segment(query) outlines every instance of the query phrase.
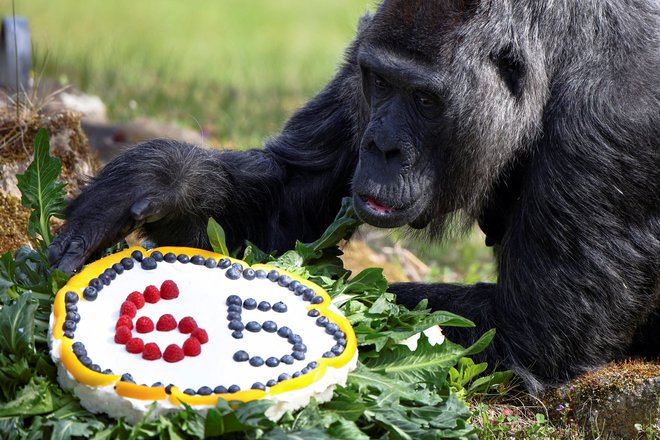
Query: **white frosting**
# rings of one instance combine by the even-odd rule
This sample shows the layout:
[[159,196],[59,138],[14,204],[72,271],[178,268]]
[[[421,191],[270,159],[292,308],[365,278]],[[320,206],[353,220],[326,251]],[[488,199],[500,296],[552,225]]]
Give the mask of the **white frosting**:
[[[238,385],[242,390],[250,389],[255,381],[263,384],[283,373],[291,375],[305,367],[311,361],[317,361],[336,344],[334,337],[325,332],[325,328],[316,325],[316,318],[306,315],[311,304],[289,290],[267,279],[229,280],[224,269],[177,263],[159,262],[156,270],[143,270],[138,262],[132,270],[125,271],[100,291],[95,301],[78,301],[78,309],[81,319],[77,326],[74,342],[83,342],[90,358],[104,370],[110,368],[117,376],[129,372],[138,384],[150,385],[156,382],[175,385],[181,390],[192,388]],[[121,305],[132,291],[142,292],[150,284],[159,288],[164,280],[173,280],[179,288],[179,297],[171,300],[162,299],[155,304],[146,303],[133,320],[147,315],[155,325],[162,314],[171,313],[177,321],[189,315],[209,334],[209,341],[201,346],[201,355],[194,357],[186,357],[179,362],[169,363],[162,359],[152,361],[144,360],[141,354],[128,353],[125,346],[114,341],[116,324]],[[286,326],[301,336],[307,348],[304,360],[295,360],[291,366],[281,362],[277,367],[253,367],[247,362],[233,361],[234,352],[244,350],[251,356],[280,358],[292,352],[292,345],[279,335],[261,330],[255,334],[243,329],[243,339],[233,339],[227,316],[227,299],[228,295],[237,295],[243,300],[249,298],[274,304],[280,301],[287,305],[288,311],[284,313],[241,309],[241,319],[244,325],[253,320],[262,323],[267,320],[274,321],[278,327]],[[72,389],[87,409],[93,412],[105,412],[115,417],[125,416],[130,421],[137,421],[153,402],[122,397],[115,393],[113,386],[93,387],[78,383],[62,366],[60,356],[60,341],[51,337],[51,355],[60,368],[59,378],[62,386]],[[312,396],[322,400],[331,399],[334,384],[345,383],[348,372],[354,368],[357,361],[357,351],[352,360],[341,368],[327,367],[324,377],[305,388],[267,397],[276,402],[267,415],[275,420],[286,411],[306,405]],[[154,331],[140,335],[134,327],[132,337],[140,337],[145,343],[156,342],[162,351],[171,343],[181,346],[190,335],[180,333],[178,329],[167,332]],[[157,402],[153,416],[180,408],[165,400]],[[338,313],[337,307],[329,306],[333,312]]]

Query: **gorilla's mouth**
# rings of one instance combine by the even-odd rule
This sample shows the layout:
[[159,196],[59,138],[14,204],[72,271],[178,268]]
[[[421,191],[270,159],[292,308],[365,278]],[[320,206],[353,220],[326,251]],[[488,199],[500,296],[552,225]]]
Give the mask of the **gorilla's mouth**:
[[387,202],[370,195],[353,193],[353,204],[356,211],[361,220],[376,227],[387,228],[393,228],[403,226],[407,224],[416,228],[424,228],[428,222],[423,214],[425,206],[425,201],[421,198],[409,204],[401,206],[394,206]]

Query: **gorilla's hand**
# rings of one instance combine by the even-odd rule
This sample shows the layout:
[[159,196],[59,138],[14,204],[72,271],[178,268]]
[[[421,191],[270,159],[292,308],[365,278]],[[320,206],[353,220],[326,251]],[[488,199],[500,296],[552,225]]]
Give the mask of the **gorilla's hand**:
[[[70,203],[66,210],[67,223],[48,249],[48,259],[53,266],[69,274],[78,268],[96,251],[113,244],[137,228],[166,222],[170,230],[176,231],[177,220],[192,214],[202,204],[197,197],[199,190],[198,180],[204,176],[207,183],[219,174],[217,164],[210,164],[213,158],[208,151],[185,144],[162,140],[155,140],[140,145],[128,151],[108,164],[94,181],[83,190],[81,194]],[[222,189],[222,182],[215,182]]]

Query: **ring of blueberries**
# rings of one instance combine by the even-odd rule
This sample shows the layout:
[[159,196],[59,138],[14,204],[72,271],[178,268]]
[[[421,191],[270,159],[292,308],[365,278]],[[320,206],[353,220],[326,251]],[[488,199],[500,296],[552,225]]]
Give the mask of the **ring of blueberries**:
[[[95,278],[91,279],[83,292],[84,300],[95,301],[102,290],[123,273],[134,268],[138,262],[143,270],[155,270],[160,262],[190,264],[225,270],[226,277],[232,280],[243,278],[249,281],[257,279],[267,279],[290,291],[304,301],[317,305],[324,303],[324,297],[315,294],[314,290],[274,270],[267,272],[261,269],[244,268],[240,263],[232,263],[227,257],[218,260],[197,255],[176,254],[169,252],[163,255],[159,250],[146,257],[138,250],[134,250],[129,257],[123,258]],[[285,303],[279,302],[272,305],[266,301],[257,302],[252,298],[242,299],[236,295],[230,295],[227,299],[229,327],[235,340],[243,338],[243,331],[277,333],[280,337],[285,338],[292,346],[292,352],[279,358],[271,357],[264,359],[258,356],[249,356],[247,352],[239,350],[232,357],[237,362],[247,362],[254,367],[266,366],[275,367],[282,363],[289,365],[304,360],[307,349],[300,335],[294,333],[286,326],[278,327],[276,323],[270,320],[259,323],[253,320],[244,325],[241,319],[241,309],[267,311],[272,310],[278,313],[286,313],[288,309]],[[323,358],[331,358],[342,354],[346,345],[346,336],[337,324],[330,323],[327,317],[321,316],[318,309],[308,310],[308,316],[315,318],[318,326],[325,327],[326,333],[334,337],[336,344],[327,352],[323,354]],[[77,326],[81,318],[78,312],[79,295],[71,290],[64,296],[66,315],[62,328],[64,337],[74,339]],[[282,373],[275,379],[268,380],[265,385],[260,382],[253,383],[251,389],[263,390],[285,380],[295,378],[308,373],[318,367],[318,362],[312,361],[299,371],[292,374]],[[72,351],[84,366],[96,372],[111,375],[115,373],[109,369],[103,370],[88,357],[86,348],[82,342],[73,342]],[[228,387],[219,385],[212,389],[205,385],[196,390],[187,387],[182,393],[189,395],[203,395],[233,393],[240,391],[240,387],[234,384]],[[120,381],[135,383],[131,374],[125,373],[121,376]],[[172,384],[165,386],[166,393],[171,394]],[[163,387],[163,383],[157,382],[150,387]]]

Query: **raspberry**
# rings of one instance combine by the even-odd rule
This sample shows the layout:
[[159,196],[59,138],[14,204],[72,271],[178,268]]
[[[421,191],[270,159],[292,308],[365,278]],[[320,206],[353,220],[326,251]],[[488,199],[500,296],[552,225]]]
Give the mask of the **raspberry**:
[[148,333],[154,330],[154,326],[153,321],[149,318],[144,316],[139,318],[136,322],[136,329],[138,333]]
[[200,328],[196,328],[191,334],[191,336],[195,338],[202,344],[203,344],[207,343],[209,339],[207,333],[204,329]]
[[144,343],[142,339],[140,338],[131,338],[126,344],[126,349],[129,353],[133,353],[135,354],[140,353],[143,351],[144,347]]
[[145,289],[144,294],[145,301],[152,304],[157,303],[160,299],[160,293],[157,287],[152,285],[150,285]]
[[178,327],[180,332],[185,334],[189,334],[193,332],[198,327],[196,322],[193,318],[188,316],[183,318],[179,321]]
[[183,344],[183,351],[186,356],[194,357],[199,355],[201,352],[201,345],[199,341],[193,337],[189,337]]
[[126,300],[134,303],[137,309],[141,309],[145,304],[145,299],[143,295],[139,292],[135,291],[133,292],[127,296]]
[[163,314],[158,320],[155,328],[159,331],[169,331],[173,330],[177,327],[177,323],[172,314]]
[[135,317],[137,313],[137,309],[134,303],[130,301],[124,301],[121,306],[120,311],[120,315],[126,315],[130,317],[130,318],[134,318]]
[[122,326],[126,326],[127,327],[131,330],[133,329],[133,324],[132,319],[130,316],[126,315],[121,315],[117,321],[116,325],[116,329]]
[[115,337],[114,339],[116,343],[121,344],[125,344],[131,339],[132,335],[131,330],[129,327],[125,326],[119,326],[116,330]]
[[160,349],[157,344],[152,342],[153,343],[147,343],[144,348],[142,355],[143,359],[148,360],[159,360],[162,356]]
[[161,298],[168,300],[176,298],[179,296],[179,290],[176,284],[171,280],[167,280],[162,283],[161,288]]
[[167,362],[172,363],[180,361],[184,358],[184,352],[180,347],[175,344],[171,344],[167,346],[163,354],[163,359]]

